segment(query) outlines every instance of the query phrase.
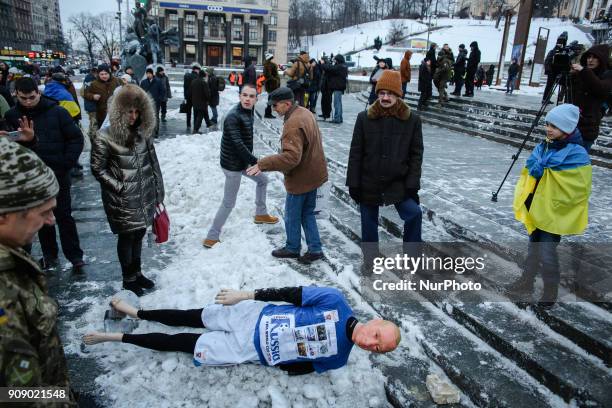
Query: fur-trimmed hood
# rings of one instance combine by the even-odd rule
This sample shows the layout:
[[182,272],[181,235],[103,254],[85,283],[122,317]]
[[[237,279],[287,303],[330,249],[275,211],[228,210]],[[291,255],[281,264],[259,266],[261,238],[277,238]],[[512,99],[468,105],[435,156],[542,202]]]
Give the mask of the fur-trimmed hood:
[[400,99],[398,99],[395,105],[389,108],[383,108],[380,104],[379,100],[377,100],[369,107],[367,111],[367,115],[368,119],[374,120],[386,117],[394,117],[402,121],[406,121],[410,119],[411,113],[410,107],[406,103]]
[[153,101],[149,95],[137,85],[128,84],[123,86],[112,98],[108,111],[110,126],[108,133],[112,140],[124,146],[128,145],[131,136],[130,134],[128,114],[130,108],[135,108],[139,110],[141,123],[138,129],[140,136],[144,138],[149,138],[153,134],[156,125],[155,110]]

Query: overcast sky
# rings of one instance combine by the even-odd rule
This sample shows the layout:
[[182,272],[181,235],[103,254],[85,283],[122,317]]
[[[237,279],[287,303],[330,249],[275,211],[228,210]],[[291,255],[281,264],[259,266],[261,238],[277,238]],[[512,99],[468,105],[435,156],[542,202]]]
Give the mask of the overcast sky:
[[[116,12],[118,8],[117,0],[59,0],[60,11],[62,22],[64,29],[68,29],[68,20],[73,14],[77,14],[83,12],[89,12],[93,14],[97,14],[110,11]],[[121,5],[122,13],[125,13],[126,4],[126,0],[122,0]],[[130,9],[134,7],[134,0],[129,0]]]

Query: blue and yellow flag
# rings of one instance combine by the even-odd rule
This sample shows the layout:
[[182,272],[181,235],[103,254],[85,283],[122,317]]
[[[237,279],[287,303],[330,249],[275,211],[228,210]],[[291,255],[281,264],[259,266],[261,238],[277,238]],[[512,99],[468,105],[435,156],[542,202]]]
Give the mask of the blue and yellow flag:
[[54,81],[51,81],[45,85],[44,94],[46,96],[57,101],[58,101],[59,105],[66,109],[70,114],[72,118],[77,117],[80,113],[80,109],[78,105],[74,100],[72,96],[68,91],[65,86],[58,82]]
[[[580,133],[576,130],[569,138],[569,143],[559,149],[551,148],[556,143],[545,142],[540,144],[536,147],[527,161],[515,188],[513,207],[515,218],[524,224],[530,234],[536,229],[559,235],[570,235],[583,233],[588,223],[588,208],[591,189],[592,169],[588,154],[582,145],[571,142],[581,137]],[[531,205],[527,209],[526,200],[533,194]]]

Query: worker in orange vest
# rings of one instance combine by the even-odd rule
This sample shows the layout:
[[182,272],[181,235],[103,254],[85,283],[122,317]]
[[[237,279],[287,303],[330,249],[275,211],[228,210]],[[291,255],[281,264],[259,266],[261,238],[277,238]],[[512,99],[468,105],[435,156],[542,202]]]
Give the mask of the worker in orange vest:
[[238,79],[237,83],[239,88],[239,92],[240,92],[242,87],[243,81],[243,77],[242,73],[238,73]]
[[256,82],[256,88],[257,94],[261,94],[262,92],[262,88],[265,81],[265,76],[262,74],[261,73]]
[[229,81],[232,86],[235,85],[236,81],[236,73],[235,71],[231,71],[228,78]]

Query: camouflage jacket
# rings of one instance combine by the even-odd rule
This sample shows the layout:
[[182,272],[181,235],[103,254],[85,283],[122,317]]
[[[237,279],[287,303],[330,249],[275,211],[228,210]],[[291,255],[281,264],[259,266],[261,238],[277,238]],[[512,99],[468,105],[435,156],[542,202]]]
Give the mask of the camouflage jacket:
[[57,329],[57,318],[58,304],[47,294],[46,279],[38,264],[26,252],[10,248],[0,244],[0,386],[14,386],[23,387],[46,386],[69,387],[68,372],[64,353]]

